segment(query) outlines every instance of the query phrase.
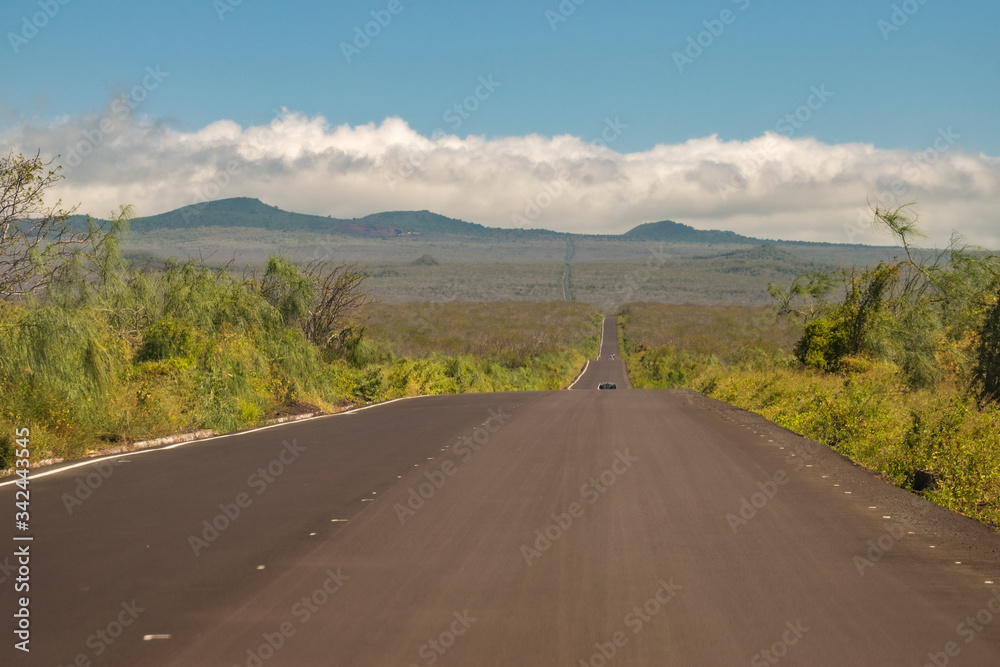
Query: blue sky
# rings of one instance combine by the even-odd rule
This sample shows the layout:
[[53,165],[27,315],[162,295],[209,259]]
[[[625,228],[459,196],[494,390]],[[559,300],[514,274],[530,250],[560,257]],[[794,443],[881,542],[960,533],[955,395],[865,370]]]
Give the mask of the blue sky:
[[[825,146],[862,143],[884,151],[925,151],[946,127],[953,138],[949,152],[1000,156],[1000,48],[1000,4],[992,0],[941,0],[806,2],[751,0],[696,2],[525,1],[433,2],[426,0],[380,0],[350,3],[185,0],[168,2],[6,0],[0,11],[5,40],[0,48],[3,83],[0,118],[8,142],[25,140],[24,132],[98,117],[113,97],[134,90],[151,69],[165,74],[156,88],[143,91],[129,123],[165,126],[178,133],[194,133],[220,120],[233,121],[243,129],[266,125],[285,112],[324,120],[329,127],[376,125],[397,117],[418,135],[429,139],[438,128],[459,139],[571,135],[588,143],[612,123],[620,128],[609,148],[622,157],[716,135],[720,142],[750,142],[770,132],[796,139],[813,138]],[[347,58],[342,47],[367,27],[374,35],[377,17],[387,24]],[[740,222],[729,209],[705,220]],[[541,227],[567,224],[571,213],[562,213]],[[694,57],[678,66],[676,53]]]

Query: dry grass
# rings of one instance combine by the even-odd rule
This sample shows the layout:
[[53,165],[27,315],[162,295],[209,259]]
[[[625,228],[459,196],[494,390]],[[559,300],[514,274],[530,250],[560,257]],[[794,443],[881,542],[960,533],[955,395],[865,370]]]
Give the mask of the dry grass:
[[710,355],[725,363],[735,363],[744,359],[748,347],[768,355],[789,354],[802,333],[801,326],[787,319],[778,319],[772,306],[710,306],[690,304],[632,303],[621,307],[620,314],[627,346],[633,349],[643,346],[647,349],[670,347],[695,355]]
[[407,357],[421,357],[433,354],[452,356],[468,355],[481,359],[508,359],[516,357],[532,357],[562,352],[568,348],[587,353],[595,352],[599,330],[600,314],[586,304],[557,302],[424,302],[423,303],[371,304],[363,311],[369,338],[387,342],[395,354]]

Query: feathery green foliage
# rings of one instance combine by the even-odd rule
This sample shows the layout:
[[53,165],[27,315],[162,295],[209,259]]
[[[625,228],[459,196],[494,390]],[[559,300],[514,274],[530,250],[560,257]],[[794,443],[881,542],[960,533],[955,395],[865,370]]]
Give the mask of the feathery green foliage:
[[875,223],[897,236],[906,256],[866,270],[854,268],[840,273],[846,294],[842,302],[814,307],[813,296],[798,279],[788,292],[775,287],[771,290],[784,314],[803,312],[794,305],[797,297],[808,304],[810,314],[815,312],[795,350],[798,359],[805,365],[825,371],[840,371],[845,360],[859,356],[895,364],[902,370],[911,387],[929,387],[948,376],[967,384],[974,381],[972,368],[980,368],[986,352],[982,346],[975,350],[974,340],[984,340],[981,329],[984,324],[985,310],[1000,275],[1000,259],[997,255],[963,245],[959,237],[954,237],[949,248],[943,252],[931,254],[919,251],[912,245],[914,238],[921,238],[914,215],[908,206],[874,210]]

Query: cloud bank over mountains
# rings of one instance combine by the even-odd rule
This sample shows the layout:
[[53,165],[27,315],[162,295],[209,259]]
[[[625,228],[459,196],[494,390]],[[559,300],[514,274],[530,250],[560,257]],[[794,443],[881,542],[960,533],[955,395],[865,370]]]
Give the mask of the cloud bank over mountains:
[[629,128],[611,118],[597,143],[572,136],[460,137],[439,132],[427,138],[398,117],[359,126],[331,126],[326,120],[285,110],[269,124],[247,128],[223,119],[194,132],[179,131],[167,123],[135,119],[128,108],[110,105],[103,115],[64,119],[49,125],[22,123],[0,131],[1,142],[22,152],[57,158],[67,177],[58,190],[65,203],[81,203],[80,210],[103,216],[119,204],[130,203],[144,216],[208,200],[248,195],[293,212],[352,217],[388,210],[425,209],[489,226],[536,227],[587,233],[620,233],[639,223],[668,218],[700,228],[725,229],[752,236],[812,241],[888,243],[888,237],[871,232],[868,204],[918,201],[921,226],[940,247],[955,229],[973,243],[1000,249],[1000,158],[963,152],[958,129],[939,127],[922,151],[885,150],[858,143],[832,145],[770,132],[748,141],[722,141],[715,135],[634,153],[616,153],[613,141]]

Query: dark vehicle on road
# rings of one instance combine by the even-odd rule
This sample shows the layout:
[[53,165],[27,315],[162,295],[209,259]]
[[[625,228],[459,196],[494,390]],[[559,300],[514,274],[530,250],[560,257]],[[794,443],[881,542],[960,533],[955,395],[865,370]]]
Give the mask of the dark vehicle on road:
[[616,383],[608,382],[604,382],[599,385],[599,389],[604,390],[617,389]]

